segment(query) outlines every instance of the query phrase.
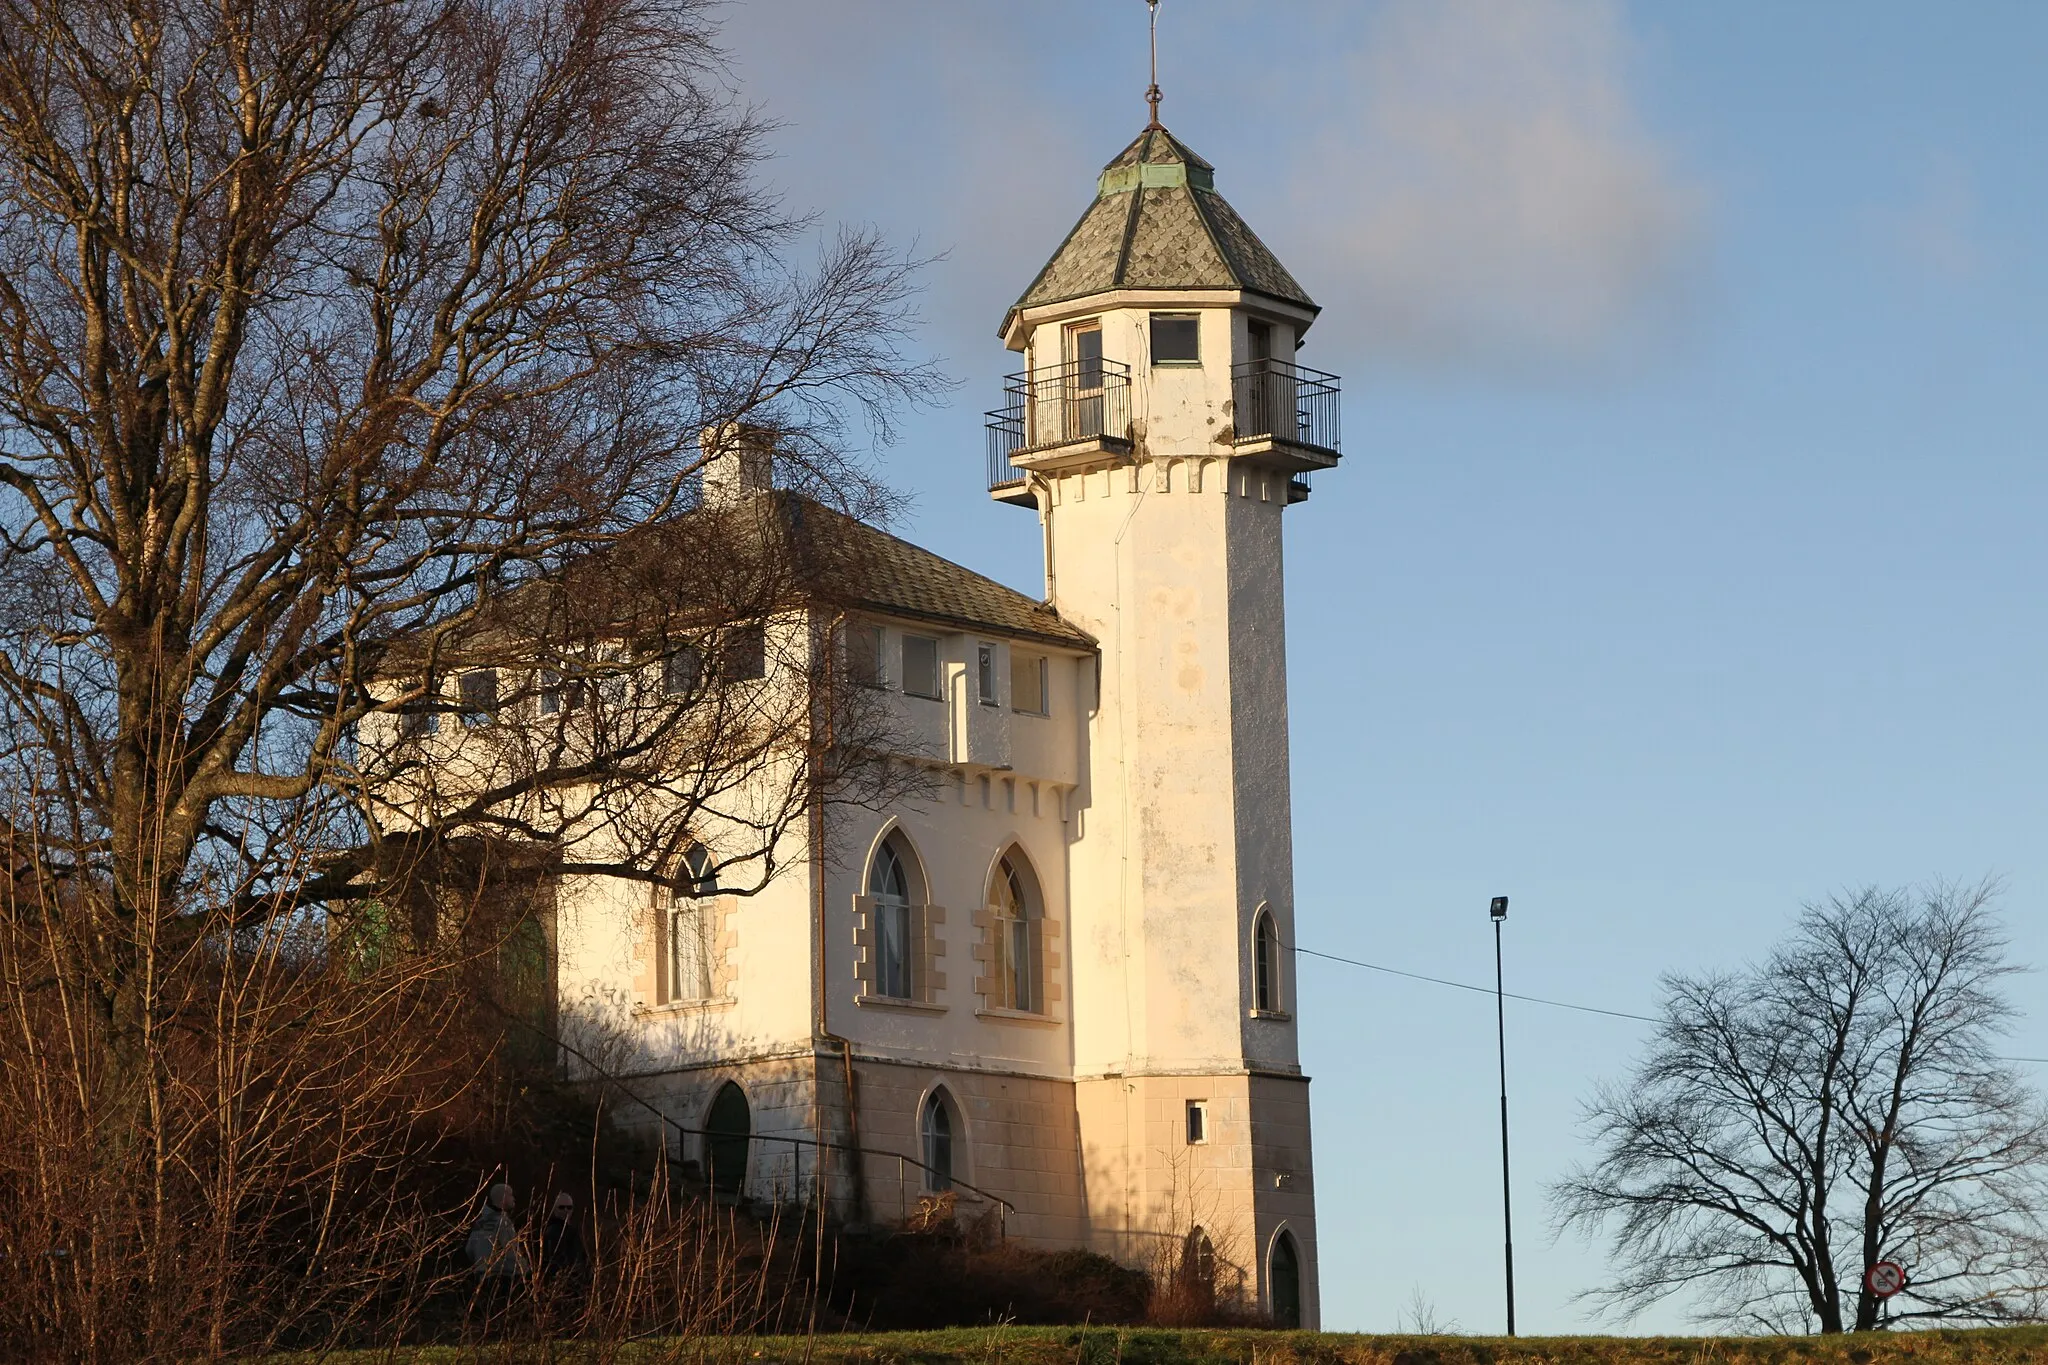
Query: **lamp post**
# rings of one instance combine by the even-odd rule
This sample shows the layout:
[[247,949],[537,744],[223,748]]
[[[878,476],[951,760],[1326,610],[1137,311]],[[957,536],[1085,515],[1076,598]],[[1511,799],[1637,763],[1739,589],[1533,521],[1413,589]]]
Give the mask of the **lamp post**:
[[1504,998],[1502,966],[1501,929],[1507,915],[1508,901],[1507,896],[1496,896],[1491,899],[1490,914],[1496,937],[1496,984],[1497,1030],[1500,1088],[1500,1109],[1507,1335],[1515,1336],[1515,1309],[1511,1203],[1509,1169],[1509,1133],[1505,1057]]

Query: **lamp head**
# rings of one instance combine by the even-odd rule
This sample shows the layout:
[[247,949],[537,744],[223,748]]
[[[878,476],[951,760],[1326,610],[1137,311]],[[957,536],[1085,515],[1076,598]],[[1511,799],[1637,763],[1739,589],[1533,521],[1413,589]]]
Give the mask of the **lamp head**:
[[1508,907],[1508,896],[1497,896],[1492,898],[1490,906],[1490,916],[1493,921],[1503,921],[1507,917]]

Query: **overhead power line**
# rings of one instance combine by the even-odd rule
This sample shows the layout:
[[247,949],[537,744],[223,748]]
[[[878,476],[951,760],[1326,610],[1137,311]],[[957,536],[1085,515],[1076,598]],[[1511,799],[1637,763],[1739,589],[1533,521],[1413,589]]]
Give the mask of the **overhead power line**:
[[[1294,952],[1401,977],[1488,995],[1496,993],[1490,988],[1434,977],[1296,946]],[[1581,1005],[1511,992],[1503,992],[1507,997],[1551,1007],[1648,1023],[1659,1023],[1658,1019],[1623,1011]]]
[[[1495,994],[1491,988],[1408,971],[1370,962],[1293,945],[1292,952],[1399,977],[1486,995]],[[1589,1006],[1512,992],[1504,992],[1509,998],[1565,1010],[1654,1024],[1663,1022],[1659,1019],[1626,1011]],[[2002,1056],[1997,1060],[2048,1065],[2048,1057]]]

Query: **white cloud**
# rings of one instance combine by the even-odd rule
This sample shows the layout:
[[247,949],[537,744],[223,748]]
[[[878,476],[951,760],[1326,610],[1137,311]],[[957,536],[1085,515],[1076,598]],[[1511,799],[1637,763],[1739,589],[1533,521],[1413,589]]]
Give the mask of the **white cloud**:
[[1625,81],[1627,47],[1619,9],[1607,0],[1390,0],[1368,24],[1343,86],[1349,95],[1321,115],[1295,179],[1296,236],[1306,248],[1296,272],[1330,312],[1331,329],[1362,354],[1421,364],[1481,364],[1521,369],[1583,364],[1635,346],[1672,312],[1695,254],[1703,201],[1644,127]]

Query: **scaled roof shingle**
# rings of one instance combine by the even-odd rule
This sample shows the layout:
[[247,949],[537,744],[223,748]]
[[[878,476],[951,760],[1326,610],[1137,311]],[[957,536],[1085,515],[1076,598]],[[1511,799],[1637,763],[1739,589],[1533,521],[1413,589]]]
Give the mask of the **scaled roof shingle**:
[[1257,292],[1314,310],[1317,306],[1279,260],[1214,188],[1213,167],[1161,127],[1148,127],[1103,169],[1094,202],[1004,320],[1004,331],[1020,310],[1119,289],[1237,289]]

